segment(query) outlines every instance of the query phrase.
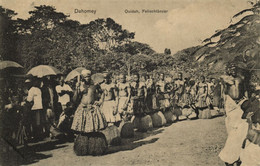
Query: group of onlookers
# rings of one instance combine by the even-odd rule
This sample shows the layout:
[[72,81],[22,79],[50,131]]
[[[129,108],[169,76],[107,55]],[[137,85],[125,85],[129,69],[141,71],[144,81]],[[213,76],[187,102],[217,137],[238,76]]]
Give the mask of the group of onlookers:
[[[173,78],[172,76],[163,74],[153,75],[134,73],[131,77],[122,73],[117,75],[104,71],[102,81],[96,81],[91,79],[92,72],[88,70],[83,70],[78,78],[65,82],[65,75],[51,76],[46,76],[42,78],[33,77],[29,78],[22,82],[18,83],[16,87],[8,86],[11,82],[1,87],[1,135],[7,139],[16,142],[25,144],[31,141],[39,141],[49,136],[54,137],[58,135],[68,135],[73,137],[75,133],[89,132],[98,131],[112,125],[119,126],[121,121],[131,121],[133,116],[140,117],[151,114],[157,111],[165,112],[171,110],[176,117],[176,120],[182,120],[184,115],[193,115],[192,118],[210,118],[217,115],[222,115],[226,113],[228,118],[233,109],[228,106],[231,101],[234,101],[234,108],[239,102],[244,101],[243,96],[246,96],[246,90],[242,88],[243,80],[233,73],[221,78],[205,78],[203,75],[198,78],[183,78],[182,73],[178,73],[178,78]],[[254,124],[260,123],[256,119]],[[226,124],[229,132],[230,126]],[[257,100],[259,102],[259,93]]]

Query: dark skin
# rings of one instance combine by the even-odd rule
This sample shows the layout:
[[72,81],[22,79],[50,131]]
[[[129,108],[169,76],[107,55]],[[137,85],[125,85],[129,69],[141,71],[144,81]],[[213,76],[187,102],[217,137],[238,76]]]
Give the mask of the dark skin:
[[230,79],[226,80],[224,80],[225,82],[225,86],[226,84],[225,88],[226,92],[232,99],[237,100],[241,99],[243,96],[248,97],[248,96],[244,82],[244,80],[240,77],[237,75],[236,69],[232,70],[230,76],[231,76]]
[[[160,74],[159,79],[160,81],[164,81],[164,74]],[[156,88],[156,92],[159,93],[160,92],[160,88],[157,84]]]
[[[111,100],[113,95],[112,93],[114,93],[116,102],[117,109],[113,111],[115,112],[113,112],[114,115],[117,114],[118,108],[118,98],[119,100],[118,95],[118,93],[116,89],[114,88],[113,87],[112,91],[108,92],[108,93],[106,96],[104,92],[102,94],[101,99],[102,103],[104,102],[105,98]],[[109,85],[112,81],[110,75],[106,75],[105,78],[105,84]]]
[[77,87],[73,97],[73,101],[76,102],[78,101],[79,97],[79,95],[83,95],[80,98],[80,102],[84,104],[94,104],[99,105],[103,102],[100,100],[99,102],[96,98],[96,97],[98,86],[92,85],[91,82],[91,75],[86,75],[88,76],[83,76],[83,80],[82,82],[78,82],[76,83],[76,87]]

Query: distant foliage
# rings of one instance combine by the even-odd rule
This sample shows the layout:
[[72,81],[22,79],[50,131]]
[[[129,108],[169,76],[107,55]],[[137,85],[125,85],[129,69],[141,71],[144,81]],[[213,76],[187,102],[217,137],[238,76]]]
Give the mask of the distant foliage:
[[260,19],[259,15],[260,1],[255,3],[251,2],[252,7],[244,10],[234,15],[232,22],[235,18],[242,17],[239,21],[231,24],[226,28],[221,30],[217,30],[215,34],[204,40],[202,45],[185,49],[178,52],[172,55],[170,48],[165,48],[164,53],[157,53],[147,44],[134,41],[135,33],[123,28],[111,18],[103,18],[97,19],[85,24],[70,19],[69,15],[56,11],[55,7],[45,5],[35,6],[34,10],[29,12],[30,17],[26,19],[11,19],[17,14],[13,11],[0,6],[0,60],[13,60],[23,65],[27,71],[36,65],[45,64],[54,66],[66,74],[73,69],[77,67],[86,67],[94,72],[99,72],[108,71],[116,73],[123,72],[130,74],[134,72],[141,72],[156,73],[161,72],[173,75],[180,71],[189,76],[198,77],[199,75],[212,76],[216,77],[225,72],[225,65],[231,63],[235,63],[241,70],[246,75],[250,76],[250,80],[259,81],[259,66],[260,38]]

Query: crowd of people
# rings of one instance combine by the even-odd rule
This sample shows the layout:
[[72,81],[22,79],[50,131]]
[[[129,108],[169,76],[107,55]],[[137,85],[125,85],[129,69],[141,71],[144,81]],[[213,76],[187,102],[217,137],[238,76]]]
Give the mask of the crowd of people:
[[[194,80],[187,78],[183,78],[182,73],[178,73],[178,78],[174,79],[168,75],[160,74],[156,77],[148,74],[135,74],[128,76],[124,74],[114,75],[110,73],[103,72],[104,80],[94,83],[89,76],[90,80],[86,80],[86,76],[92,72],[84,73],[85,69],[81,74],[80,79],[76,78],[72,80],[65,82],[65,75],[50,76],[46,76],[42,78],[32,77],[20,82],[15,86],[11,83],[0,90],[2,94],[1,99],[3,123],[2,127],[3,135],[10,140],[17,138],[17,134],[22,123],[26,135],[25,140],[30,141],[34,140],[37,141],[50,136],[52,127],[59,129],[64,128],[64,119],[68,120],[67,117],[70,117],[69,121],[72,122],[74,116],[74,123],[72,125],[72,129],[76,130],[76,118],[75,114],[77,108],[81,105],[82,101],[88,103],[94,104],[99,106],[108,125],[118,125],[123,120],[127,121],[131,120],[132,116],[141,116],[152,113],[159,110],[163,112],[173,108],[193,108],[193,111],[208,109],[209,108],[218,110],[223,107],[221,92],[221,83],[216,79],[208,79],[207,82],[202,75],[201,80]],[[82,94],[86,82],[90,81],[97,93],[89,98],[82,98]],[[176,112],[176,119],[180,116],[182,112]],[[71,126],[66,126],[68,131]],[[85,127],[90,127],[90,124]]]
[[[174,78],[170,75],[166,75],[163,73],[156,75],[134,73],[133,75],[129,76],[123,73],[117,75],[107,72],[102,73],[103,78],[98,81],[91,79],[92,72],[88,70],[82,70],[80,75],[69,81],[65,81],[65,75],[47,76],[40,78],[34,77],[24,80],[14,88],[11,81],[5,86],[1,87],[1,120],[3,124],[1,127],[1,134],[6,140],[11,140],[15,143],[27,145],[28,142],[39,141],[47,137],[55,137],[62,136],[68,138],[74,139],[75,135],[85,133],[98,132],[110,126],[119,126],[122,121],[127,122],[132,122],[134,117],[142,117],[158,112],[164,113],[169,111],[173,113],[175,121],[187,119],[208,119],[214,116],[222,115],[226,114],[230,121],[229,115],[236,108],[241,109],[243,113],[247,113],[243,119],[254,118],[247,122],[250,126],[259,127],[259,93],[254,93],[248,102],[247,107],[241,108],[239,103],[243,103],[248,97],[247,91],[244,87],[243,79],[239,79],[234,69],[227,76],[220,78],[206,78],[203,76],[197,79],[193,78],[183,78],[182,72],[178,73],[178,78]],[[224,153],[229,153],[230,147],[227,151],[220,154],[221,159],[227,163],[232,163],[238,160],[226,161]],[[229,132],[232,130],[232,122],[225,122]],[[247,116],[249,107],[251,109],[256,106],[249,116]],[[234,108],[228,105],[234,101]]]

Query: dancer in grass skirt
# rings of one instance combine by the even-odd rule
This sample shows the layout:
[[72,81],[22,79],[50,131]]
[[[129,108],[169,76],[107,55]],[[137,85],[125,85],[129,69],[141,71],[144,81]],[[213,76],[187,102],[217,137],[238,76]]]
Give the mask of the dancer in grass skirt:
[[81,73],[82,77],[84,78],[82,82],[78,82],[76,86],[77,88],[74,94],[73,99],[74,101],[81,100],[74,115],[74,119],[73,120],[71,129],[77,133],[78,135],[74,143],[74,152],[78,155],[100,155],[104,154],[107,148],[107,142],[105,136],[99,131],[107,127],[107,123],[105,117],[100,109],[100,105],[101,103],[98,98],[99,94],[98,89],[98,85],[94,85],[91,80],[91,71],[87,70],[83,70]]
[[126,81],[126,75],[124,74],[120,74],[119,79],[119,81],[117,85],[118,93],[118,111],[122,118],[125,119],[127,118],[127,110],[131,95],[131,88],[129,83],[127,82]]
[[174,82],[175,88],[174,87],[175,95],[175,102],[177,105],[181,107],[183,105],[182,102],[182,98],[184,91],[184,83],[186,82],[184,82],[182,73],[178,73],[178,77],[176,81]]
[[147,95],[147,90],[145,82],[145,78],[144,80],[143,76],[141,81],[139,81],[139,74],[134,74],[133,77],[133,82],[131,84],[131,99],[130,106],[131,111],[129,112],[134,112],[132,113],[136,116],[142,116],[147,113],[147,108],[144,102],[145,102]]
[[77,85],[77,89],[74,95],[73,99],[80,97],[81,101],[75,113],[71,129],[77,132],[95,132],[105,128],[107,125],[105,118],[99,107],[100,103],[97,97],[98,97],[97,86],[92,84],[90,79],[91,73],[89,70],[83,70],[81,75],[85,78],[84,79],[82,83]]
[[160,79],[156,84],[156,89],[157,97],[159,101],[160,109],[161,110],[164,112],[166,109],[170,107],[170,100],[169,102],[170,97],[168,93],[167,94],[165,87],[166,89],[166,82],[164,78],[165,78],[163,73],[160,74]]
[[[154,109],[157,109],[156,102],[155,89],[155,85],[153,79],[149,76],[146,77],[146,82],[145,82],[147,90],[147,94],[146,101],[145,103],[147,107],[151,114],[152,111],[153,112]],[[155,101],[155,103],[153,103],[153,98]]]
[[200,77],[200,81],[197,85],[197,91],[196,102],[196,106],[199,111],[199,118],[203,119],[207,119],[211,118],[211,113],[209,107],[208,109],[209,105],[210,101],[209,103],[208,90],[208,86],[206,82],[205,81],[205,77],[203,76]]
[[105,73],[104,75],[105,77],[105,81],[102,85],[101,83],[102,94],[101,99],[102,97],[102,106],[101,108],[106,118],[106,120],[109,126],[121,121],[121,119],[120,115],[118,111],[118,96],[116,88],[116,85],[113,83],[111,83],[111,76],[109,73]]

